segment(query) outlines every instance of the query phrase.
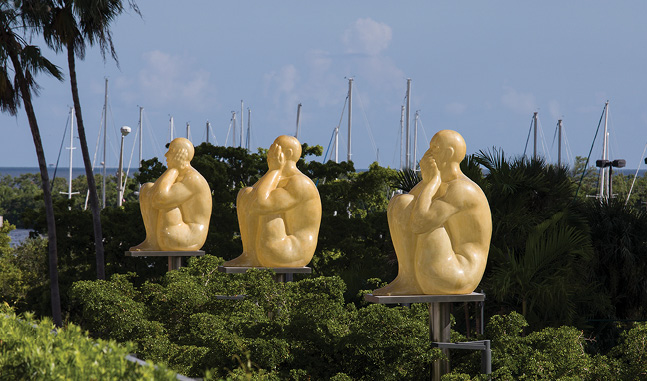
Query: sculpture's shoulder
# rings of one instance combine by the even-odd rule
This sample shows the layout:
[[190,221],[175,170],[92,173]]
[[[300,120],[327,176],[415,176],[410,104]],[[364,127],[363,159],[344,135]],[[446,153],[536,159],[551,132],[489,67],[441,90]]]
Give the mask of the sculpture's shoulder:
[[456,179],[451,181],[447,190],[447,196],[454,198],[465,200],[465,201],[470,200],[474,202],[481,202],[485,201],[487,204],[487,200],[484,193],[480,187],[474,182],[465,175],[461,175]]
[[301,191],[312,192],[318,192],[316,186],[312,180],[306,175],[299,171],[290,177],[289,186],[290,186]]
[[183,183],[202,188],[206,187],[207,191],[209,190],[209,186],[205,178],[195,169],[191,168],[184,176]]

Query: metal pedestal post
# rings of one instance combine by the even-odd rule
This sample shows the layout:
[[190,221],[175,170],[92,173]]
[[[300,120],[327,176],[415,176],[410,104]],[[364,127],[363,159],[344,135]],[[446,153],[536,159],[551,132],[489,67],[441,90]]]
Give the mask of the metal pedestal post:
[[168,259],[168,271],[177,270],[182,266],[182,257],[180,256],[169,256]]
[[[431,342],[438,342],[449,343],[450,341],[451,328],[450,323],[450,303],[438,302],[429,303],[430,321],[429,320],[430,336]],[[449,373],[450,369],[449,362],[449,349],[443,347],[442,351],[446,358],[446,359],[434,361],[432,370],[433,374],[431,379],[435,381],[440,381],[442,375]]]

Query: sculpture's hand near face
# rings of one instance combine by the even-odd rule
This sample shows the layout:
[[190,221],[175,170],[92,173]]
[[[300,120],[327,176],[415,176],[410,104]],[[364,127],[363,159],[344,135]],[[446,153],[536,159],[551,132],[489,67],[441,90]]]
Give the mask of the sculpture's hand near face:
[[271,172],[271,170],[282,170],[286,164],[286,160],[285,155],[282,151],[282,147],[275,143],[270,148],[268,152],[268,168]]
[[420,161],[420,166],[422,178],[424,182],[429,182],[439,177],[441,172],[438,169],[436,161],[430,151],[427,151],[423,156],[423,157]]

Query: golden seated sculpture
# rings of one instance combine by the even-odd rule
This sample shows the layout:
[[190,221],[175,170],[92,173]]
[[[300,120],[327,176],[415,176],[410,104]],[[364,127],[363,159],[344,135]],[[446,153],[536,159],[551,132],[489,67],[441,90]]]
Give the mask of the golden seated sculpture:
[[251,187],[247,187],[239,191],[236,203],[238,219],[243,247],[243,253],[236,258],[224,263],[224,267],[302,267],[308,264],[312,258],[316,248],[322,212],[320,196],[314,183],[295,166],[302,152],[301,145],[297,139],[291,136],[278,136],[267,152],[268,172]]
[[387,211],[388,223],[399,266],[398,274],[395,280],[386,286],[374,291],[373,295],[467,294],[473,292],[482,278],[486,265],[492,231],[492,222],[488,201],[480,188],[460,171],[460,163],[466,154],[466,145],[461,135],[453,130],[442,130],[435,134],[430,143],[430,147],[420,161],[422,180],[407,194],[397,195],[390,200]]
[[141,211],[146,231],[146,239],[138,245],[130,248],[130,251],[197,251],[203,246],[206,239],[211,215],[212,203],[211,192],[208,184],[202,175],[189,164],[194,155],[194,145],[186,138],[176,138],[170,143],[168,151],[165,155],[168,168],[154,183],[146,183],[141,187],[139,197]]

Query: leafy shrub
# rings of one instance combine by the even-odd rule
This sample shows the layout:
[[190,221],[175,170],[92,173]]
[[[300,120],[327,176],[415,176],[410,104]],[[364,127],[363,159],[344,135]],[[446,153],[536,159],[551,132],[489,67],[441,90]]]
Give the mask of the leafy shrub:
[[50,319],[44,319],[40,322],[33,319],[33,315],[29,314],[19,317],[6,305],[0,307],[0,380],[39,379],[104,380],[110,379],[127,380],[149,379],[162,380],[175,380],[175,374],[161,366],[154,366],[150,362],[146,367],[127,360],[126,357],[134,348],[133,344],[127,342],[118,345],[115,341],[89,340],[78,326],[70,325],[64,329],[59,329],[55,335],[52,331],[54,327]]

